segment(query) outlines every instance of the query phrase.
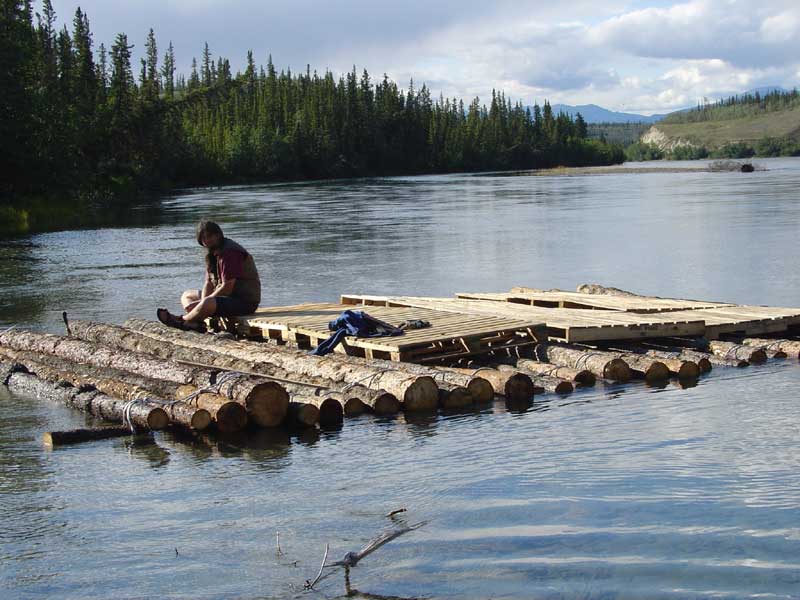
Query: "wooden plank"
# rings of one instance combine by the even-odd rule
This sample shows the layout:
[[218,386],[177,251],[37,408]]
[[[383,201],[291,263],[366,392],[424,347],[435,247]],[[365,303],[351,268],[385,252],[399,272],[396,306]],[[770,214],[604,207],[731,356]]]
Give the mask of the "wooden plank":
[[565,308],[642,313],[655,313],[695,309],[710,308],[727,305],[723,303],[652,297],[637,297],[602,295],[556,290],[539,290],[516,288],[510,292],[496,293],[457,293],[456,298],[509,302],[548,308]]

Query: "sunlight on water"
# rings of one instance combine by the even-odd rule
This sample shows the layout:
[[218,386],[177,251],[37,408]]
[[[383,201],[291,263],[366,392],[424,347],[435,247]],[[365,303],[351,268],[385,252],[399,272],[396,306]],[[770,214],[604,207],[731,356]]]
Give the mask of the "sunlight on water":
[[[385,546],[351,571],[351,585],[365,597],[540,598],[796,598],[800,589],[800,452],[800,364],[786,359],[743,370],[716,369],[695,387],[600,386],[564,397],[544,395],[528,410],[512,410],[503,403],[459,414],[389,419],[358,417],[337,430],[292,434],[264,431],[232,438],[186,440],[161,432],[150,441],[106,440],[46,452],[39,443],[42,431],[86,425],[85,415],[37,399],[13,397],[0,388],[0,588],[4,598],[278,598],[300,596],[319,568],[326,542],[337,560],[393,524],[385,514],[404,506],[394,523],[431,522]],[[262,272],[267,304],[336,299],[341,292],[449,295],[457,291],[498,291],[516,285],[566,288],[589,280],[655,294],[790,306],[800,306],[800,276],[793,250],[800,233],[800,159],[760,160],[770,170],[762,173],[605,175],[575,177],[439,176],[196,190],[165,199],[148,213],[147,226],[46,234],[8,242],[1,247],[0,326],[33,326],[59,332],[62,309],[75,317],[120,322],[131,316],[152,317],[156,305],[175,306],[181,290],[199,285],[203,252],[192,237],[199,216],[216,216],[228,234],[253,252]],[[318,584],[324,598],[345,595],[344,577],[338,572]]]

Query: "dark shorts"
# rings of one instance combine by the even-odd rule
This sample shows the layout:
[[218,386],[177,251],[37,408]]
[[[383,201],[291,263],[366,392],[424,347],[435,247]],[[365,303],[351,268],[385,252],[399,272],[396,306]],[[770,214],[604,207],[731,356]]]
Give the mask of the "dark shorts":
[[248,315],[254,313],[258,306],[257,304],[253,304],[237,297],[227,296],[216,296],[216,310],[213,316],[227,317]]

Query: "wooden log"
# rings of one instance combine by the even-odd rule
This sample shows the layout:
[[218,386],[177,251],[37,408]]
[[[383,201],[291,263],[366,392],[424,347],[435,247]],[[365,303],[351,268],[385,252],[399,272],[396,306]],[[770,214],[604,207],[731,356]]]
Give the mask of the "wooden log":
[[320,399],[314,396],[295,396],[289,405],[287,416],[287,421],[292,424],[304,427],[314,427],[320,420],[320,411],[317,403]]
[[[529,373],[534,385],[534,394],[538,389],[548,392],[562,394],[568,394],[574,392],[574,387],[571,382],[554,376],[531,373]],[[497,369],[501,371],[521,371],[527,374],[525,369],[520,368],[508,365],[498,365]]]
[[600,295],[606,295],[630,297],[642,297],[638,294],[613,287],[608,287],[597,284],[581,284],[577,286],[576,291],[580,293]]
[[158,323],[139,319],[126,320],[126,326],[142,335],[158,342],[223,353],[239,359],[253,361],[266,374],[273,370],[291,373],[296,377],[321,378],[328,381],[345,384],[360,384],[374,390],[384,390],[396,396],[406,411],[434,411],[438,404],[438,387],[432,377],[412,374],[354,363],[335,353],[320,357],[300,351],[263,344],[220,339],[215,336],[196,334],[168,328]]
[[368,411],[369,407],[359,398],[349,396],[345,394],[322,387],[311,385],[307,385],[296,383],[284,383],[281,384],[290,395],[290,399],[295,396],[306,396],[310,395],[320,398],[327,398],[340,404],[343,416],[355,416]]
[[537,356],[550,363],[581,370],[585,369],[591,371],[597,376],[613,381],[623,383],[630,381],[631,377],[631,370],[627,363],[614,354],[595,350],[580,349],[563,345],[549,344],[541,344],[536,347]]
[[645,355],[640,355],[628,353],[620,353],[619,358],[623,359],[628,365],[633,376],[651,383],[656,382],[664,381],[670,378],[670,372],[667,366],[659,360]]
[[[787,356],[795,358],[800,358],[800,341],[781,339],[757,338],[745,338],[741,341],[743,345],[761,347],[765,349],[768,353],[771,352],[775,353],[782,352]],[[774,356],[776,359],[780,356]]]
[[743,368],[749,366],[750,364],[747,360],[734,358],[728,358],[717,356],[716,355],[699,351],[687,349],[681,349],[680,352],[681,356],[699,363],[704,359],[714,366],[724,367]]
[[529,401],[534,395],[534,387],[533,382],[530,376],[518,370],[508,371],[500,371],[496,369],[488,367],[481,367],[476,369],[468,368],[447,368],[443,367],[441,368],[475,377],[481,377],[490,383],[495,393],[513,401]]
[[[493,400],[495,393],[491,383],[482,377],[458,372],[445,368],[410,363],[373,359],[365,363],[378,367],[392,369],[414,374],[431,376],[441,388],[445,383],[466,388],[471,394],[473,402],[482,403],[487,403]],[[365,359],[354,359],[360,363]]]
[[439,391],[439,406],[444,409],[456,409],[463,408],[470,406],[474,403],[474,399],[472,395],[466,387],[444,382],[438,383]]
[[147,398],[161,406],[168,416],[171,423],[197,430],[204,430],[209,426],[212,417],[207,407],[171,402],[178,399],[176,392],[180,387],[176,384],[134,375],[114,369],[100,369],[66,360],[55,356],[0,348],[0,356],[24,364],[28,370],[35,373],[41,378],[54,383],[67,382],[78,388],[95,389],[109,396],[127,401],[143,398]]
[[[284,419],[288,405],[288,395],[279,384],[249,375],[226,373],[219,377],[219,370],[188,366],[171,360],[159,358],[131,350],[103,346],[97,343],[83,340],[30,332],[13,330],[0,335],[0,346],[20,351],[29,351],[57,356],[65,359],[99,368],[108,368],[183,385],[190,384],[200,388],[207,388],[245,406],[249,417],[256,425],[270,427],[278,425]],[[113,326],[97,326],[93,331],[94,338],[101,339]],[[71,322],[72,331],[80,331],[81,322]],[[113,341],[113,336],[109,336],[109,341]]]
[[[372,412],[379,415],[392,415],[397,414],[400,410],[400,402],[394,395],[384,390],[375,390],[359,385],[349,385],[335,388],[336,393],[340,393],[345,400],[345,414],[348,414],[347,410],[351,403],[358,401]],[[351,415],[356,414],[351,412]]]
[[52,447],[113,438],[118,437],[126,437],[132,434],[131,430],[127,427],[109,426],[95,428],[45,432],[42,436],[43,444],[48,447]]
[[[5,384],[13,393],[31,395],[55,401],[80,410],[107,421],[116,422],[123,422],[123,414],[127,413],[129,420],[135,427],[153,430],[164,429],[169,423],[169,417],[162,407],[149,400],[141,400],[134,403],[108,396],[96,390],[75,387],[65,382],[55,383],[43,380],[35,375],[16,370],[5,377]],[[0,368],[0,373],[10,369],[7,365]]]
[[701,356],[695,361],[689,360],[679,352],[674,352],[651,349],[646,349],[645,354],[659,359],[666,364],[672,373],[678,376],[679,379],[688,379],[697,378],[692,376],[693,368],[683,366],[688,363],[695,365],[698,376],[703,373],[709,373],[713,368],[712,364],[707,357]]
[[521,358],[516,361],[516,366],[524,371],[571,381],[579,385],[590,387],[596,385],[596,375],[590,371],[585,369],[581,370],[551,364],[529,359]]
[[[681,380],[685,381],[696,380],[700,374],[700,369],[698,365],[691,361],[676,359],[674,357],[656,356],[647,352],[637,344],[630,347],[626,346],[622,348],[613,347],[607,349],[614,352],[620,352],[620,357],[627,362],[633,371],[639,371],[639,376],[650,382],[662,381],[671,375],[675,375]],[[658,361],[657,373],[644,373],[648,361]],[[664,375],[663,370],[665,366],[668,372]]]
[[722,341],[709,341],[709,348],[714,355],[726,358],[732,358],[747,361],[754,364],[759,364],[767,361],[767,353],[761,348]]

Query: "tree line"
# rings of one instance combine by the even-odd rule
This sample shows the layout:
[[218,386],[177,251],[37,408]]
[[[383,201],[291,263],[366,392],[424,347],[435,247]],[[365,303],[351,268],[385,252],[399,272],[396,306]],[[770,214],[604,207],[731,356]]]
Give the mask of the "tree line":
[[728,120],[750,117],[768,113],[792,109],[800,107],[800,94],[797,89],[786,91],[777,89],[762,94],[758,91],[736,95],[711,103],[703,103],[692,109],[672,113],[661,119],[664,124],[694,123],[698,122]]
[[0,166],[5,174],[0,185],[0,200],[10,206],[26,198],[45,198],[49,202],[76,202],[88,210],[101,210],[142,191],[168,189],[177,185],[486,170],[523,169],[561,165],[606,164],[623,161],[622,147],[589,138],[583,118],[553,113],[549,103],[529,109],[495,91],[487,105],[477,98],[466,104],[457,98],[433,97],[427,86],[401,88],[385,75],[374,82],[366,70],[337,76],[330,72],[277,70],[270,57],[265,67],[257,65],[252,52],[248,52],[244,71],[233,73],[228,58],[213,56],[207,42],[187,77],[177,72],[173,43],[161,48],[152,29],[145,38],[143,57],[138,65],[132,65],[132,44],[124,33],[118,34],[109,49],[102,42],[96,50],[86,13],[77,8],[70,27],[58,27],[51,0],[43,0],[40,12],[34,12],[31,0],[0,0],[0,140]]

